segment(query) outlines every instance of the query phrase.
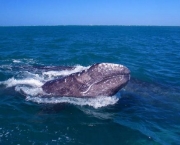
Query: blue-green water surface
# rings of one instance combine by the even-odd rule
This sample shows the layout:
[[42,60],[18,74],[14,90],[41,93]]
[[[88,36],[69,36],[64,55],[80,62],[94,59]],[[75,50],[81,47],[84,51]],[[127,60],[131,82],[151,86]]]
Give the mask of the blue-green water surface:
[[[35,27],[0,27],[0,144],[7,145],[15,144],[24,145],[32,144],[37,145],[41,144],[56,145],[68,144],[91,145],[180,145],[180,27],[142,27],[130,26],[128,27],[122,26],[37,26]],[[131,71],[131,80],[127,86],[111,99],[79,100],[52,100],[41,100],[41,96],[32,97],[38,92],[37,88],[42,85],[43,79],[47,79],[56,76],[58,72],[44,72],[35,68],[42,66],[74,66],[78,69],[91,65],[98,62],[106,62],[122,64],[128,67]],[[27,96],[21,93],[19,88],[25,88],[30,94]],[[27,84],[32,84],[34,88],[27,86]]]

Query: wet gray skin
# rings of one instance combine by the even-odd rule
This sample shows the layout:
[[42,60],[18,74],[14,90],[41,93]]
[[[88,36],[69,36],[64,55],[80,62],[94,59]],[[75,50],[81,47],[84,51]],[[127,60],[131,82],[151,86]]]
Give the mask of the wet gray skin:
[[130,72],[128,68],[122,65],[110,63],[100,63],[92,65],[89,69],[78,72],[62,78],[46,82],[42,87],[43,91],[51,96],[62,97],[62,96],[75,97],[89,97],[106,96],[110,96],[114,95],[127,84],[130,79]]

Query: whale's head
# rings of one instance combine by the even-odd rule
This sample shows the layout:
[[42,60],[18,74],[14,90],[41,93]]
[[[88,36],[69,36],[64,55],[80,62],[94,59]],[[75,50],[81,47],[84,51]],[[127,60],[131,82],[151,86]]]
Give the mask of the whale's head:
[[124,66],[119,64],[105,63],[99,63],[93,65],[88,69],[83,71],[76,76],[77,81],[81,83],[82,84],[79,89],[80,92],[82,96],[111,96],[115,94],[127,84],[130,79],[130,72],[128,68]]

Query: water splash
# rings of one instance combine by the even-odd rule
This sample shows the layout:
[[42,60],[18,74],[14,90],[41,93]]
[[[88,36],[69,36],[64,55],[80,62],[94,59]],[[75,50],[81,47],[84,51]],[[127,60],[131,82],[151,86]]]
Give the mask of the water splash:
[[15,77],[8,79],[7,81],[1,82],[0,83],[1,84],[5,85],[7,87],[11,87],[19,85],[28,85],[36,87],[41,87],[43,84],[41,81],[33,79],[34,78],[27,78],[19,80],[14,78]]
[[111,96],[101,96],[94,98],[82,98],[66,97],[53,97],[49,98],[37,97],[27,96],[26,99],[27,101],[31,101],[39,103],[55,104],[60,103],[66,103],[82,106],[90,106],[96,108],[96,109],[102,107],[110,105],[112,105],[118,102],[119,98],[118,98],[115,96],[109,97]]
[[55,71],[51,71],[43,72],[42,74],[44,77],[47,76],[50,78],[53,78],[59,76],[66,76],[74,73],[83,71],[84,70],[89,68],[90,66],[85,67],[80,65],[78,65],[73,68],[75,69],[69,70]]
[[27,101],[32,101],[38,103],[49,103],[53,104],[60,103],[67,103],[82,106],[87,106],[85,105],[91,106],[95,108],[98,108],[114,104],[120,99],[115,96],[112,97],[108,96],[101,96],[94,98],[84,98],[64,97],[42,97],[46,95],[48,95],[42,90],[41,86],[46,82],[50,80],[52,80],[56,78],[65,76],[88,69],[90,66],[85,67],[80,65],[76,65],[72,70],[51,71],[40,70],[37,72],[33,72],[25,70],[19,70],[17,74],[11,78],[7,80],[0,82],[0,84],[5,86],[7,88],[11,87],[15,87],[15,91],[25,96]]

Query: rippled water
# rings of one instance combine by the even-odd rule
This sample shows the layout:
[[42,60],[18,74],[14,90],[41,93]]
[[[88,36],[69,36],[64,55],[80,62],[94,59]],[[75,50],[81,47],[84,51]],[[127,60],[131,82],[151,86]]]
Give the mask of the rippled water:
[[[56,27],[0,27],[0,144],[82,144],[86,145],[91,144],[114,144],[112,145],[126,144],[130,145],[149,144],[178,145],[180,141],[180,55],[180,27],[133,27],[111,26],[58,26]],[[97,62],[108,62],[122,64],[128,67],[131,71],[132,78],[128,85],[114,96],[83,99],[67,97],[57,98],[43,98],[37,94],[42,91],[41,87],[46,81],[70,74],[84,69]],[[73,66],[74,70],[50,70],[39,69],[43,66],[50,68],[56,66]]]

